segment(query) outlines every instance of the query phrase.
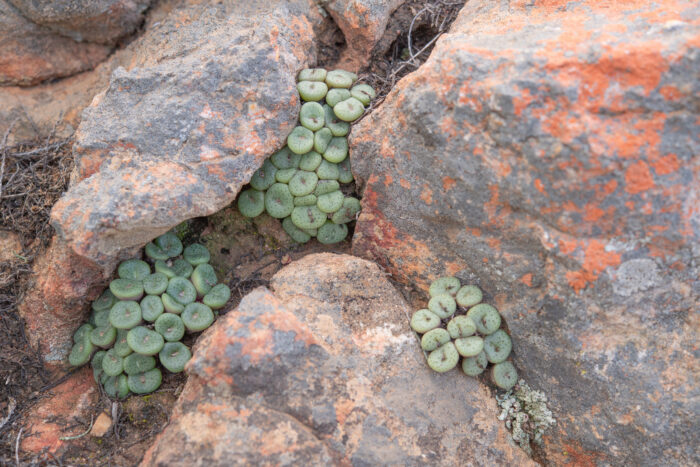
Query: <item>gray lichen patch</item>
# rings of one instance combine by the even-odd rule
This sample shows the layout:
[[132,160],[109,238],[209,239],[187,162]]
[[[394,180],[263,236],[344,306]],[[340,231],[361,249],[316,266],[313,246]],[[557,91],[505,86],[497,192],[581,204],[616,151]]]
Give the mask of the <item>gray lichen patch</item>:
[[502,410],[498,420],[504,420],[507,428],[511,431],[513,440],[530,455],[532,455],[531,441],[541,446],[543,440],[542,437],[545,431],[557,422],[547,404],[547,398],[543,392],[533,390],[522,378],[514,388],[503,394],[495,396],[499,406]]
[[662,281],[659,272],[658,267],[653,260],[646,258],[639,258],[626,261],[616,271],[612,285],[615,293],[623,296],[628,297],[638,292],[644,291],[657,285]]

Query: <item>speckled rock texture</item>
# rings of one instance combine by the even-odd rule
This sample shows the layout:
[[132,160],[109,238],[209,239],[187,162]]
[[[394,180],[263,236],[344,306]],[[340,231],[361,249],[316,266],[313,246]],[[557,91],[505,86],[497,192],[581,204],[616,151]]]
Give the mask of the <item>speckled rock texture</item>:
[[113,72],[108,88],[96,97],[83,114],[74,149],[76,164],[69,190],[53,209],[52,222],[60,236],[67,240],[75,252],[99,264],[109,264],[121,250],[143,244],[185,219],[210,214],[229,204],[266,156],[281,146],[296,121],[300,101],[295,86],[296,72],[314,59],[313,26],[318,12],[303,0],[293,2],[225,2],[216,5],[182,4],[140,38],[130,61]]
[[143,13],[151,4],[153,0],[8,0],[12,5],[26,18],[38,25],[43,26],[59,35],[71,38],[78,42],[88,42],[100,44],[112,45],[119,39],[133,32],[143,22]]
[[32,85],[48,79],[69,76],[92,68],[107,57],[111,50],[110,46],[100,44],[76,41],[69,37],[63,36],[35,23],[23,16],[19,10],[7,0],[0,0],[0,86],[9,85]]
[[547,393],[559,423],[546,439],[544,456],[554,465],[693,465],[698,463],[697,379],[698,299],[700,124],[700,8],[696,2],[498,2],[471,0],[421,68],[399,82],[381,107],[352,130],[351,149],[353,168],[363,190],[363,209],[355,232],[353,253],[378,261],[395,279],[427,289],[431,280],[446,273],[480,284],[505,317],[514,342],[515,363],[530,385]]
[[332,0],[322,3],[324,9],[329,13],[345,37],[346,47],[342,52],[338,68],[354,71],[358,71],[362,68],[367,66],[373,49],[384,33],[392,13],[400,6],[406,2],[404,0]]
[[186,370],[190,376],[169,424],[140,464],[144,466],[209,465],[534,465],[522,451],[507,441],[507,432],[497,418],[497,407],[487,387],[457,371],[439,375],[429,370],[414,333],[410,329],[407,318],[411,310],[375,264],[352,256],[325,253],[306,256],[279,271],[271,280],[271,290],[261,287],[249,293],[238,306],[215,323],[195,346],[194,355]]

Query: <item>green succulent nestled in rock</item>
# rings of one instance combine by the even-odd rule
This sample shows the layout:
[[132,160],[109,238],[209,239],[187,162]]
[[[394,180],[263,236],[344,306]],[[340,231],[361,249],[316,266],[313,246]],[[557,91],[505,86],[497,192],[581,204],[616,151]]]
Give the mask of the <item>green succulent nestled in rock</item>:
[[416,311],[411,319],[410,326],[416,333],[423,334],[420,345],[424,351],[429,352],[427,360],[430,367],[437,372],[444,372],[456,367],[462,357],[461,367],[464,373],[470,376],[477,376],[483,373],[491,362],[494,365],[491,372],[491,378],[494,384],[500,388],[507,390],[513,387],[517,380],[517,371],[511,362],[507,361],[512,349],[512,342],[506,331],[500,328],[502,324],[502,318],[496,307],[482,302],[483,292],[475,285],[462,285],[457,277],[440,277],[429,286],[430,297],[427,308]]
[[[202,331],[212,324],[216,316],[214,311],[223,308],[231,297],[231,292],[227,285],[219,283],[213,268],[209,265],[210,253],[203,245],[195,244],[184,247],[177,236],[168,232],[145,246],[145,260],[135,258],[124,261],[117,268],[118,276],[92,304],[92,312],[87,323],[82,324],[73,335],[73,346],[68,362],[75,367],[90,362],[95,380],[110,398],[124,399],[130,393],[145,394],[155,391],[160,386],[163,375],[157,363],[171,373],[182,372],[192,353],[181,341],[187,332],[193,333]],[[283,155],[278,158],[297,165],[300,158]]]
[[299,243],[306,243],[314,237],[322,244],[331,244],[343,241],[349,233],[348,224],[355,221],[360,210],[359,199],[347,195],[354,190],[340,187],[354,182],[350,162],[347,136],[352,122],[362,116],[376,94],[373,88],[366,84],[357,84],[358,75],[342,70],[329,71],[319,68],[302,70],[297,77],[297,88],[303,103],[299,115],[299,123],[288,136],[286,145],[271,156],[253,176],[250,181],[250,187],[241,191],[237,203],[239,210],[244,217],[255,218],[264,212],[282,221],[282,227],[293,240]]

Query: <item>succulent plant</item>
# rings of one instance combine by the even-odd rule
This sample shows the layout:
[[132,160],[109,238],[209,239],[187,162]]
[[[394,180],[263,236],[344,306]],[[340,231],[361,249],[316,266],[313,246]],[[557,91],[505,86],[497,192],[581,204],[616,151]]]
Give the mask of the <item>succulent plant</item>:
[[164,311],[164,307],[163,302],[160,296],[156,295],[148,295],[141,300],[140,304],[142,319],[149,322],[154,322]]
[[179,238],[172,232],[168,232],[155,239],[154,243],[160,248],[167,254],[169,258],[175,257],[179,255],[183,252],[183,246]]
[[206,305],[198,302],[189,304],[181,314],[182,321],[188,331],[193,332],[201,331],[209,327],[214,322],[214,315],[212,310]]
[[112,326],[117,329],[131,329],[141,323],[142,317],[140,304],[134,301],[120,301],[111,308],[109,315],[109,321]]
[[[302,156],[299,165],[299,169],[308,172],[314,172],[318,167],[323,159],[324,156],[313,150],[303,155]],[[298,194],[294,196],[299,196]]]
[[311,131],[314,132],[323,128],[325,122],[324,115],[324,111],[323,106],[316,102],[307,102],[301,106],[299,117],[301,125]]
[[[333,136],[332,132],[329,128],[325,127],[314,133],[314,150],[318,153],[323,154],[326,150]],[[325,118],[325,108],[324,110],[324,120]]]
[[156,359],[152,356],[148,356],[136,353],[133,353],[125,358],[123,362],[124,372],[128,375],[133,375],[140,374],[155,368],[156,364]]
[[448,341],[447,343],[430,353],[428,357],[428,366],[435,371],[441,373],[451,370],[458,364],[459,359],[459,355],[453,343]]
[[516,370],[510,361],[504,361],[494,365],[492,369],[492,377],[494,384],[503,389],[508,390],[512,388],[516,384],[518,375]]
[[483,297],[482,291],[476,286],[472,285],[465,285],[460,288],[457,293],[455,297],[457,304],[462,307],[467,308],[475,305],[480,303]]
[[123,358],[118,355],[113,349],[107,350],[102,359],[102,369],[105,374],[109,376],[117,376],[123,372]]
[[346,159],[348,154],[348,145],[347,138],[343,137],[333,137],[330,142],[326,150],[323,155],[323,158],[332,163],[338,164]]
[[459,354],[464,357],[472,357],[476,356],[480,354],[484,348],[484,341],[481,337],[477,336],[472,336],[468,337],[464,337],[455,339],[454,342],[456,348]]
[[141,281],[147,277],[150,273],[150,266],[144,261],[137,259],[132,259],[122,262],[118,267],[118,274],[121,279],[129,279],[137,281]]
[[312,131],[302,126],[296,126],[287,138],[287,147],[293,152],[299,155],[307,153],[313,149],[314,135]]
[[353,73],[348,72],[343,70],[335,70],[327,72],[325,81],[329,87],[334,88],[349,88],[357,80],[357,76]]
[[136,394],[147,394],[153,392],[160,387],[162,380],[162,373],[158,368],[154,368],[143,373],[128,376],[128,387],[130,391]]
[[182,277],[175,277],[170,279],[167,290],[167,294],[180,304],[186,305],[195,301],[197,297],[197,292],[192,282]]
[[427,332],[422,336],[421,343],[421,348],[426,351],[432,351],[451,341],[450,335],[445,329],[441,328],[436,328]]
[[349,98],[340,102],[333,107],[333,110],[336,116],[341,120],[347,122],[352,122],[364,114],[364,104],[359,100],[354,97]]
[[448,294],[454,298],[458,292],[460,288],[460,281],[455,277],[442,277],[432,282],[429,288],[430,297],[434,297],[438,295]]
[[276,182],[281,183],[288,184],[290,180],[291,180],[298,170],[297,168],[290,168],[288,169],[281,169],[277,171],[276,176]]
[[105,289],[105,290],[100,296],[97,300],[93,301],[91,306],[93,311],[97,311],[108,310],[116,303],[117,299],[114,295],[109,289]]
[[410,324],[412,329],[416,332],[422,334],[438,327],[441,323],[441,319],[428,309],[422,309],[415,312],[412,317]]
[[282,219],[289,216],[294,208],[293,197],[289,190],[287,185],[282,183],[275,183],[265,192],[265,208],[267,213],[272,217]]
[[321,211],[315,206],[298,206],[293,208],[290,217],[295,226],[301,229],[317,229],[324,225],[327,218],[326,214]]
[[322,100],[326,95],[328,91],[328,86],[326,83],[315,81],[300,81],[297,85],[297,89],[301,97],[305,101],[310,102],[314,102]]
[[484,335],[488,335],[493,333],[500,327],[501,321],[501,317],[496,308],[488,304],[479,304],[469,309],[467,316],[471,318],[476,325],[479,332]]
[[154,324],[154,329],[168,342],[177,342],[183,338],[185,331],[185,327],[182,320],[178,315],[170,313],[164,313],[157,318]]
[[264,201],[265,195],[264,191],[259,191],[255,189],[246,189],[239,196],[237,204],[239,210],[243,216],[253,218],[258,216],[263,213],[265,209],[265,205]]
[[487,368],[488,362],[484,352],[482,351],[477,355],[472,357],[464,358],[462,361],[462,369],[464,373],[470,376],[477,376],[481,374]]
[[327,214],[332,214],[336,212],[342,208],[344,197],[343,193],[339,190],[333,192],[324,194],[317,197],[317,206],[319,210]]
[[73,342],[77,344],[78,343],[83,342],[85,338],[90,336],[90,334],[95,327],[89,323],[85,323],[79,327],[73,335]]
[[298,243],[304,243],[308,242],[312,237],[306,232],[297,227],[292,220],[290,216],[282,220],[282,226],[285,231],[292,239]]
[[350,98],[352,95],[350,90],[343,88],[335,88],[329,90],[326,96],[326,103],[331,107],[333,107],[340,102]]
[[266,159],[261,168],[256,171],[250,181],[250,184],[253,189],[260,191],[266,191],[271,185],[275,183],[275,175],[277,170],[279,170],[270,159]]
[[[312,171],[298,170],[289,181],[288,186],[290,193],[295,197],[302,197],[313,193],[318,182],[318,176]],[[321,164],[320,158],[316,167]],[[317,154],[315,153],[307,153],[310,154]]]
[[213,310],[217,310],[223,308],[230,298],[231,294],[229,287],[224,284],[216,284],[202,299],[202,303],[208,306]]
[[316,237],[320,244],[330,244],[339,243],[347,237],[348,233],[348,227],[344,224],[336,224],[331,221],[326,221],[318,230]]
[[510,338],[506,332],[500,329],[485,337],[484,342],[484,351],[489,362],[494,363],[500,363],[506,360],[512,349],[512,343]]
[[167,342],[159,354],[159,360],[163,366],[169,371],[173,373],[178,373],[183,371],[186,364],[191,359],[191,352],[185,345],[180,342]]
[[360,101],[365,106],[369,104],[376,96],[376,91],[370,86],[366,84],[358,84],[353,86],[350,92],[351,96]]
[[476,326],[472,319],[464,315],[458,315],[453,318],[449,321],[447,325],[447,329],[453,339],[461,338],[471,336],[476,332]]
[[172,297],[171,297],[167,292],[161,295],[161,300],[163,304],[165,311],[171,313],[177,314],[181,313],[184,309],[184,305],[180,303]]
[[455,312],[457,307],[454,299],[448,294],[443,294],[439,295],[433,296],[428,303],[428,309],[434,313],[442,319],[446,319],[452,316]]
[[324,82],[327,74],[327,72],[324,68],[316,68],[314,69],[305,69],[300,72],[297,78],[298,81],[317,81]]
[[116,339],[117,335],[117,330],[113,327],[109,325],[105,326],[101,326],[93,329],[89,336],[90,341],[94,346],[102,348],[107,348],[111,347],[114,343]]
[[168,278],[164,273],[154,272],[156,273],[150,274],[143,279],[143,286],[145,294],[154,295],[159,295],[163,293],[167,289],[168,283]]
[[[186,247],[183,252],[183,257],[190,265],[195,266],[209,262],[211,258],[210,254],[207,248],[200,244],[195,243]],[[177,260],[174,262],[177,263]]]
[[144,292],[142,281],[138,280],[118,278],[112,281],[109,286],[112,293],[120,300],[140,300]]

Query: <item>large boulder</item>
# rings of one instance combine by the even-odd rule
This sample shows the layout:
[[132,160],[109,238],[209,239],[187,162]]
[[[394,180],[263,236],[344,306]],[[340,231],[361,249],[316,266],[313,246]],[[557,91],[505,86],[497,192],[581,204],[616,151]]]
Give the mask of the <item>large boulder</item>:
[[426,290],[430,280],[449,273],[479,284],[504,315],[514,340],[515,361],[528,382],[549,395],[559,422],[545,444],[545,454],[551,463],[654,465],[690,465],[698,463],[695,366],[698,335],[698,283],[700,131],[700,5],[690,1],[610,3],[592,1],[523,3],[471,0],[421,68],[399,82],[380,108],[353,129],[351,144],[352,163],[363,192],[363,209],[355,232],[353,253],[378,261],[396,279]]
[[285,138],[296,122],[300,103],[295,84],[296,72],[314,60],[314,26],[318,13],[311,3],[299,0],[295,2],[267,2],[254,5],[239,2],[223,3],[215,6],[198,4],[184,5],[150,28],[133,46],[134,52],[130,60],[113,73],[108,88],[96,97],[85,111],[77,133],[74,150],[76,165],[69,190],[53,209],[52,222],[59,235],[69,243],[75,252],[101,265],[109,265],[122,250],[142,245],[185,219],[212,214],[230,203],[266,157],[284,144]]
[[224,315],[199,340],[186,370],[190,376],[169,423],[140,465],[412,465],[535,465],[520,449],[509,443],[503,423],[497,420],[497,406],[487,387],[457,371],[440,375],[429,369],[414,333],[409,328],[409,307],[375,264],[352,256],[323,253],[307,256],[276,273],[271,282],[272,291],[260,286],[245,297],[237,308]]

